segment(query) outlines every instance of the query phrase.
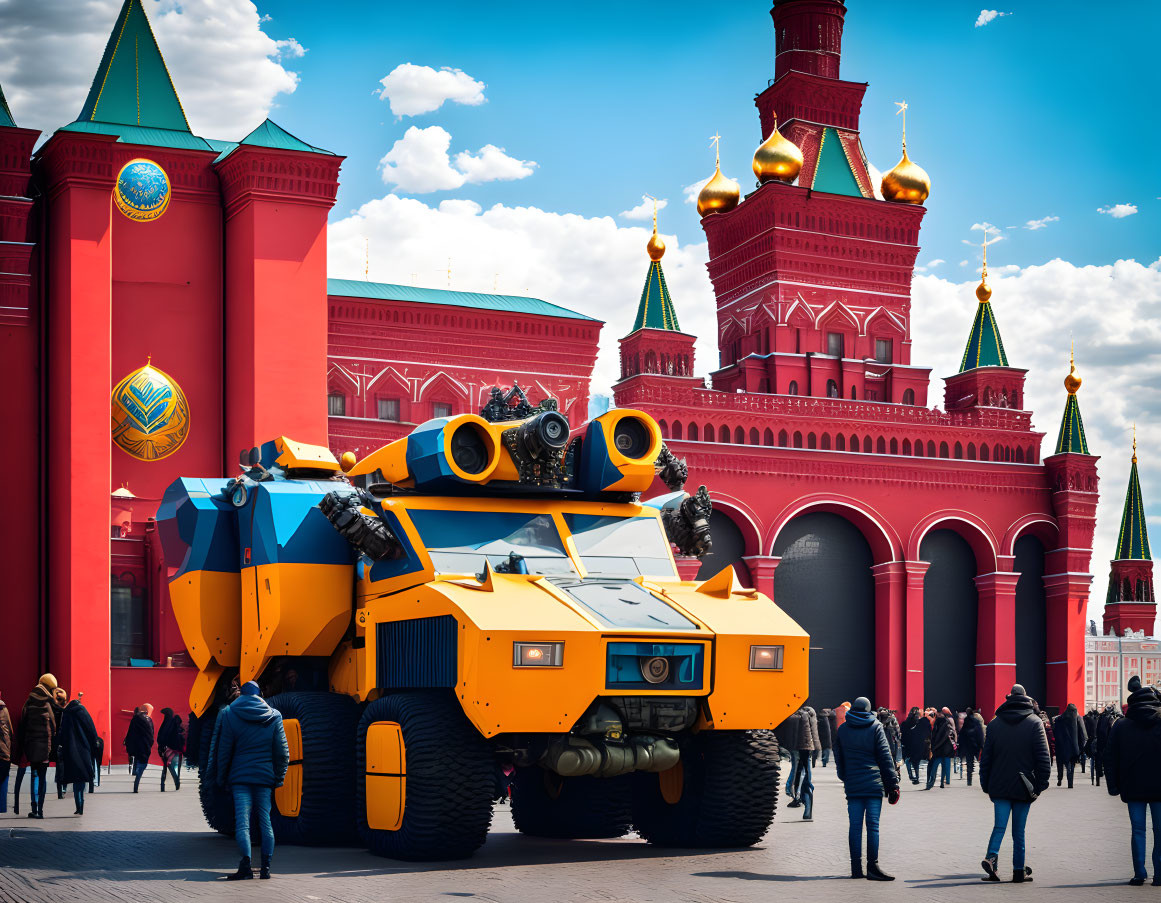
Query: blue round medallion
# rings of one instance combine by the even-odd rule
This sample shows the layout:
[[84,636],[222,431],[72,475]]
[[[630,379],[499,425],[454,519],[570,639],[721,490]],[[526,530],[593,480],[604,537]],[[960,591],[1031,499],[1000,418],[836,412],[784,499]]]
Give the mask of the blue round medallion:
[[118,209],[128,218],[137,222],[147,222],[158,218],[166,211],[171,195],[171,187],[167,174],[159,165],[149,159],[140,158],[128,161],[118,174],[114,195]]

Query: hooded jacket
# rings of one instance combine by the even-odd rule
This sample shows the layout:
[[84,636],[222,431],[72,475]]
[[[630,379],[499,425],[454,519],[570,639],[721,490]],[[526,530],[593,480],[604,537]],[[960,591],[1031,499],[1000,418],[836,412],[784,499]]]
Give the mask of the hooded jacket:
[[834,712],[830,709],[822,709],[818,714],[818,731],[820,743],[823,750],[833,749],[833,738],[834,728],[832,722]]
[[274,787],[282,786],[289,763],[289,752],[281,715],[258,695],[242,695],[221,711],[215,730],[216,734],[214,756],[217,782],[221,785],[244,784]]
[[949,717],[941,713],[936,715],[931,734],[931,753],[933,758],[953,757],[955,753],[956,731]]
[[86,708],[78,700],[71,700],[65,708],[58,737],[58,746],[56,779],[58,784],[85,783],[94,780],[94,763],[100,743],[94,723]]
[[1059,761],[1066,763],[1078,760],[1087,742],[1084,720],[1079,715],[1075,704],[1070,703],[1064,712],[1057,716],[1053,721],[1054,730],[1056,755]]
[[154,724],[151,717],[143,712],[137,712],[131,719],[124,742],[127,753],[138,763],[147,763],[150,757],[154,740]]
[[930,752],[931,722],[916,710],[912,710],[902,726],[902,741],[904,757],[913,761],[926,760]]
[[962,758],[978,758],[982,752],[985,741],[986,731],[983,719],[978,712],[974,712],[966,716],[959,737],[959,743],[958,752]]
[[1161,802],[1161,699],[1153,687],[1144,687],[1130,695],[1126,715],[1111,726],[1103,758],[1107,788],[1110,795],[1120,795],[1124,802]]
[[12,761],[13,755],[13,743],[14,739],[12,722],[6,704],[0,699],[0,762],[8,763]]
[[997,710],[997,714],[987,728],[979,772],[981,789],[993,800],[1028,802],[1028,794],[1020,773],[1027,777],[1037,792],[1043,792],[1049,785],[1051,773],[1051,760],[1044,725],[1033,710],[1031,699],[1025,695],[1011,696]]
[[1095,733],[1096,740],[1095,747],[1097,755],[1102,755],[1107,745],[1109,734],[1114,723],[1121,718],[1120,713],[1110,704],[1098,715]]
[[164,757],[166,750],[181,754],[185,749],[185,733],[181,717],[175,714],[172,709],[164,708],[162,711],[165,716],[161,726],[156,733],[158,755]]
[[883,726],[873,713],[850,710],[837,732],[834,753],[837,775],[843,783],[847,799],[880,797],[898,786],[898,778]]
[[802,740],[801,752],[820,752],[822,748],[818,726],[818,718],[815,709],[809,706],[804,706],[803,710],[806,730]]
[[19,726],[21,750],[31,765],[49,761],[54,751],[56,732],[56,722],[53,712],[53,694],[42,684],[38,683],[30,693],[23,707]]
[[893,760],[898,761],[901,757],[901,731],[895,715],[886,709],[880,709],[877,714],[877,718],[883,726]]

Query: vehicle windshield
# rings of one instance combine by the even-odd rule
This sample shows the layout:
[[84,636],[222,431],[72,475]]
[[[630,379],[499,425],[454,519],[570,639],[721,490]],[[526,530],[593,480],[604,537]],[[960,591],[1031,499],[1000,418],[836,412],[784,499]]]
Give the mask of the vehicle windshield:
[[668,551],[668,542],[657,519],[652,517],[624,517],[566,513],[564,519],[573,539],[576,550],[587,572],[593,576],[623,576],[634,577],[645,575],[672,578],[676,576]]
[[559,576],[577,576],[577,572],[566,552],[554,521],[549,514],[411,509],[409,514],[431,558],[436,573],[475,574],[484,571],[486,561],[497,571]]

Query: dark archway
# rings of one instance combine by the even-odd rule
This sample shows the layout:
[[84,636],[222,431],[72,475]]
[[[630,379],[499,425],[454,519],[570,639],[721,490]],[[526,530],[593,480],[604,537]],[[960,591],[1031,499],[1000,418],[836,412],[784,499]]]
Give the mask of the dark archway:
[[870,569],[874,559],[869,545],[860,530],[840,515],[824,512],[810,512],[794,518],[782,529],[774,543],[773,555],[782,559],[775,572],[774,597],[782,609],[810,634],[810,698],[815,708],[832,707],[861,695],[874,695],[875,635],[875,590]]
[[1043,581],[1045,548],[1037,536],[1027,535],[1018,539],[1014,546],[1015,561],[1014,568],[1020,575],[1017,583],[1015,602],[1015,620],[1016,678],[1025,688],[1028,694],[1043,704],[1046,698],[1046,640],[1047,618],[1046,594]]
[[739,580],[746,586],[750,586],[751,582],[748,568],[742,558],[746,554],[745,539],[741,530],[727,514],[715,508],[710,515],[710,525],[712,541],[711,551],[703,557],[696,578],[703,581],[715,575],[728,565],[734,565]]
[[975,679],[978,595],[974,579],[977,573],[977,563],[970,545],[955,530],[937,529],[929,532],[920,544],[920,559],[931,563],[924,578],[924,701],[926,705],[943,706],[958,710],[975,704]]

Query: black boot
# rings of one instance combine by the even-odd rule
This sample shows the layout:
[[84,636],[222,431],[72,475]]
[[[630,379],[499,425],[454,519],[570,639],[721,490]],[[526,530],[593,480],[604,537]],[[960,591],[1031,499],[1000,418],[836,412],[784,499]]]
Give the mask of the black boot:
[[1023,870],[1014,870],[1013,875],[1013,883],[1020,883],[1031,882],[1033,881],[1031,868],[1026,866]]
[[888,875],[879,868],[877,860],[868,860],[867,865],[867,879],[874,881],[891,881],[895,880],[894,876]]
[[262,862],[260,872],[260,879],[269,879],[271,876],[270,869],[271,859],[270,855],[262,854]]
[[857,859],[851,860],[851,879],[862,879],[865,877],[862,866],[861,858]]
[[227,881],[253,879],[254,875],[251,866],[251,861],[250,857],[242,857],[237,872],[225,877]]
[[1000,881],[999,877],[997,873],[998,863],[997,857],[987,857],[981,861],[981,866],[987,875],[980,880],[991,882],[996,882]]

